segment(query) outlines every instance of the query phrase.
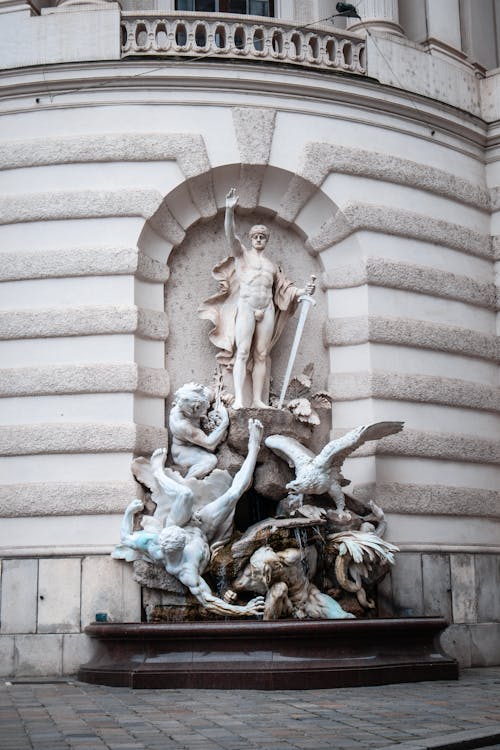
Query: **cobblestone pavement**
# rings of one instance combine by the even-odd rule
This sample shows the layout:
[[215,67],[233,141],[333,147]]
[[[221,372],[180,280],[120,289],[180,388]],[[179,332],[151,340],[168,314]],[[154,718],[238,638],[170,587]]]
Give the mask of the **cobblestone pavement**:
[[459,681],[427,682],[386,686],[303,691],[276,691],[135,690],[94,686],[74,681],[1,682],[0,687],[0,750],[104,750],[315,750],[336,750],[394,748],[413,750],[420,748],[443,748],[500,747],[500,668],[464,670]]

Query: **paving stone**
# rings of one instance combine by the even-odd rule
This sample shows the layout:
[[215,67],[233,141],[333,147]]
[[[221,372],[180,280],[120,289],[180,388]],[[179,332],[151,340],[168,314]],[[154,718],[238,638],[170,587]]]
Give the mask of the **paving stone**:
[[307,691],[204,691],[160,690],[136,691],[125,688],[110,688],[60,680],[52,684],[33,681],[8,685],[0,682],[0,717],[2,750],[130,750],[331,750],[362,750],[435,748],[458,733],[463,737],[491,737],[490,746],[496,739],[495,730],[500,731],[500,668],[464,670],[461,680],[365,688]]

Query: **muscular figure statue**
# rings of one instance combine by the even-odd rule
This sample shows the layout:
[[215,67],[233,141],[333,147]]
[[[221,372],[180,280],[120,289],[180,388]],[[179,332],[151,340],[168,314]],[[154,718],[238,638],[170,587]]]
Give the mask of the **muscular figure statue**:
[[304,294],[313,294],[315,286],[311,283],[304,289],[299,289],[284,277],[281,271],[264,253],[269,236],[268,227],[261,225],[253,226],[249,233],[252,246],[246,247],[235,233],[234,210],[239,198],[232,188],[226,198],[225,231],[232,255],[214,268],[214,276],[220,281],[221,293],[207,300],[200,308],[201,317],[210,319],[216,325],[210,334],[211,341],[223,351],[218,356],[219,361],[233,368],[233,376],[235,397],[233,408],[243,407],[245,381],[247,369],[252,369],[252,407],[267,408],[262,398],[266,376],[267,359],[287,320],[294,312],[298,298]]
[[176,465],[188,470],[184,478],[188,479],[192,477],[201,479],[212,471],[217,466],[217,458],[214,454],[215,450],[225,436],[229,423],[229,418],[226,408],[221,404],[218,410],[219,423],[208,435],[201,429],[200,420],[206,416],[211,402],[211,392],[207,387],[194,383],[188,383],[179,388],[175,394],[175,402],[171,410],[169,418],[169,425],[172,437],[171,448],[171,455]]
[[[232,583],[232,591],[226,592],[226,600],[236,599],[234,592],[245,591],[255,591],[265,595],[264,620],[273,620],[288,616],[297,619],[345,619],[355,617],[350,613],[346,612],[336,601],[326,594],[321,593],[317,587],[311,582],[305,572],[300,550],[291,547],[277,553],[270,546],[263,546],[253,553],[247,566]],[[307,556],[313,553],[313,548],[307,548]]]
[[[144,508],[141,500],[132,501],[125,512],[121,529],[121,546],[116,549],[112,556],[127,559],[140,558],[163,565],[168,573],[177,578],[206,609],[219,615],[261,615],[264,606],[262,597],[257,597],[245,605],[234,605],[215,596],[202,576],[210,561],[211,549],[225,542],[231,534],[236,505],[239,499],[250,487],[263,432],[263,425],[256,420],[249,420],[249,431],[248,454],[241,468],[235,476],[231,485],[225,493],[193,514],[190,512],[194,503],[192,490],[169,477],[158,466],[154,469],[157,480],[171,492],[175,490],[178,502],[174,502],[167,520],[167,526],[159,533],[147,531],[133,531],[134,515]],[[124,548],[138,553],[129,556]]]

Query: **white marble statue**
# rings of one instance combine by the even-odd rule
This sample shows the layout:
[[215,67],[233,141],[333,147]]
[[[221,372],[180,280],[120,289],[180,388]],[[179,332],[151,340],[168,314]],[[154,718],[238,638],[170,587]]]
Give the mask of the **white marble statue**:
[[280,435],[272,435],[266,438],[265,445],[295,468],[296,478],[286,485],[286,489],[294,493],[306,495],[314,495],[329,494],[335,504],[340,517],[350,517],[345,511],[345,499],[342,487],[351,483],[341,475],[341,468],[344,461],[351,453],[366,442],[401,432],[404,422],[380,422],[355,428],[342,437],[328,443],[318,455],[314,455],[310,450],[293,438]]
[[210,561],[211,552],[229,539],[233,528],[234,513],[238,500],[250,487],[263,432],[263,425],[256,420],[249,420],[248,453],[242,466],[235,476],[230,487],[224,494],[193,513],[195,498],[189,487],[174,480],[162,472],[161,465],[154,469],[157,480],[171,493],[176,495],[176,502],[172,503],[165,527],[160,531],[133,531],[134,516],[144,508],[141,500],[132,501],[125,512],[121,529],[121,544],[115,550],[112,556],[126,560],[141,559],[163,565],[168,573],[176,577],[207,610],[219,615],[257,615],[262,613],[264,605],[262,597],[257,597],[245,605],[234,605],[215,596],[202,576]]
[[[298,619],[342,619],[355,618],[352,614],[344,611],[338,602],[320,591],[309,579],[305,572],[301,550],[293,547],[277,552],[269,546],[263,546],[253,553],[248,564],[232,584],[232,592],[250,591],[265,594],[264,620],[274,620],[286,617]],[[314,547],[308,547],[305,555],[315,555]],[[225,597],[232,600],[234,595],[228,592]],[[308,567],[311,567],[312,560],[308,560]]]
[[[218,362],[232,368],[235,400],[232,407],[236,409],[248,406],[267,409],[263,396],[270,352],[281,333],[287,320],[295,311],[298,299],[301,295],[314,293],[314,284],[310,283],[305,289],[300,289],[286,279],[281,270],[264,253],[269,236],[268,227],[261,225],[252,226],[249,233],[251,243],[250,248],[244,245],[235,233],[234,210],[238,200],[235,189],[231,189],[226,199],[225,232],[232,254],[214,268],[213,275],[220,283],[220,292],[204,302],[200,308],[201,317],[212,321],[214,325],[209,337],[213,344],[221,350],[217,356]],[[252,401],[248,404],[244,403],[244,388],[248,370],[251,371],[252,391]]]
[[228,412],[222,403],[218,405],[215,416],[219,423],[208,435],[202,428],[200,421],[206,417],[214,396],[210,389],[203,385],[188,382],[176,391],[174,403],[169,415],[169,426],[171,434],[171,456],[176,465],[187,471],[185,478],[202,478],[211,472],[217,466],[217,459],[214,452],[226,435],[229,424]]

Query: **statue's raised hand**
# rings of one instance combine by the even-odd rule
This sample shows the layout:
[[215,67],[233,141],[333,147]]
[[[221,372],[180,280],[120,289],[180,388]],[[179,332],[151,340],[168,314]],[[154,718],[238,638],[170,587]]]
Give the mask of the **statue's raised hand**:
[[249,615],[262,615],[264,612],[265,604],[265,600],[263,596],[259,596],[249,601],[245,607],[245,613]]
[[226,197],[226,208],[234,209],[236,205],[237,205],[239,200],[239,196],[237,195],[236,194],[236,189],[232,187]]
[[261,442],[264,430],[263,423],[256,419],[249,419],[248,423],[249,435],[249,448],[253,445],[259,447]]

